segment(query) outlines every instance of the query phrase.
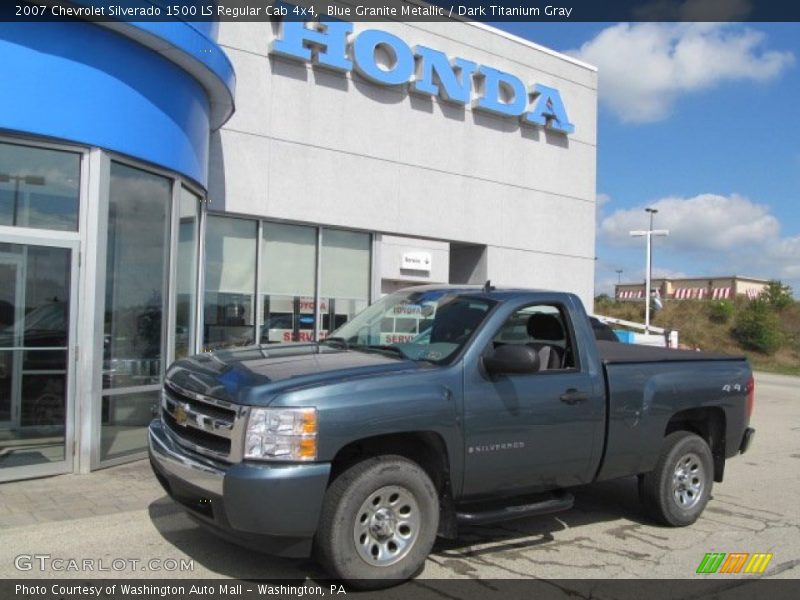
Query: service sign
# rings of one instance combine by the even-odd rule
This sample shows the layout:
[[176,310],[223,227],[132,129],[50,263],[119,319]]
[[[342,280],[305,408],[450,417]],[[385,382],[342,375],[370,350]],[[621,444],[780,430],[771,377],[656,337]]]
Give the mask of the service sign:
[[[312,342],[316,341],[314,329],[302,329],[296,332],[290,329],[268,329],[268,336],[269,343]],[[328,330],[320,330],[318,339],[322,340],[327,337]]]
[[[376,29],[366,29],[354,35],[352,23],[340,21],[305,23],[293,21],[283,21],[281,37],[272,42],[270,54],[304,62],[310,62],[333,71],[344,73],[354,70],[362,77],[378,85],[393,86],[407,86],[412,93],[438,97],[447,102],[471,106],[473,110],[518,119],[524,124],[541,127],[564,134],[573,134],[576,127],[570,122],[559,90],[536,83],[529,85],[513,74],[458,57],[451,58],[441,51],[421,45],[411,46],[395,35]],[[378,54],[391,57],[390,64],[380,64]]]
[[422,271],[430,273],[432,266],[432,258],[430,252],[407,252],[402,254],[400,268],[408,270]]

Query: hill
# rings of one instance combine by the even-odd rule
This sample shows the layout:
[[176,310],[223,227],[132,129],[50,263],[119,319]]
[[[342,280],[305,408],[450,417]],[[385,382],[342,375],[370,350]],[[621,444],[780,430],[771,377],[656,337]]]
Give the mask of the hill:
[[[757,334],[764,334],[770,343],[752,343],[752,339],[743,334],[746,324],[751,324],[754,311],[750,302],[743,298],[732,301],[666,300],[663,309],[651,315],[653,325],[678,330],[681,345],[733,354],[746,355],[755,369],[787,374],[800,375],[800,302],[794,302],[780,310],[764,302],[760,302],[760,318],[755,329]],[[619,318],[644,323],[645,305],[640,302],[619,302],[599,296],[595,302],[595,314]]]

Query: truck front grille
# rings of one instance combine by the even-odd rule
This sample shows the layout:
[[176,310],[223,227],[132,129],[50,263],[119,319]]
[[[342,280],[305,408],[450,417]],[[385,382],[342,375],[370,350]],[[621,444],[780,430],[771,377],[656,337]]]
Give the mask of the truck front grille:
[[216,459],[232,463],[242,461],[243,432],[247,421],[248,408],[240,406],[183,389],[167,380],[162,391],[162,419],[178,443],[195,452]]

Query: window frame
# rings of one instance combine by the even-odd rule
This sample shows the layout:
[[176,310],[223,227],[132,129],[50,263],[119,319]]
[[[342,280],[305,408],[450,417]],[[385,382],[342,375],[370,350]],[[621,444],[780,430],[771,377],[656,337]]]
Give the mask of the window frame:
[[[256,221],[257,226],[256,245],[255,298],[255,345],[265,344],[261,336],[261,330],[264,325],[261,286],[262,281],[261,262],[267,258],[262,255],[263,223],[269,223],[308,227],[315,230],[316,236],[314,303],[319,308],[321,299],[322,257],[322,249],[324,230],[332,230],[364,234],[368,235],[368,266],[367,307],[375,300],[375,282],[376,262],[375,243],[376,237],[375,232],[356,228],[348,228],[294,220],[270,218],[254,215],[213,210],[205,203],[201,227],[200,278],[204,279],[206,231],[208,218],[212,216]],[[314,339],[317,342],[321,341],[320,335],[322,319],[322,314],[315,310]],[[204,340],[203,332],[200,331],[198,336],[198,352],[202,351]],[[200,313],[198,324],[203,329],[205,315]],[[200,290],[204,298],[205,292],[205,281],[201,281]],[[205,301],[199,301],[200,311],[204,310]]]
[[[264,224],[285,225],[309,229],[313,233],[314,244],[313,291],[311,295],[315,308],[311,314],[314,318],[313,335],[314,340],[319,341],[319,323],[321,319],[318,313],[320,281],[321,240],[320,227],[313,225],[286,221],[258,218],[256,297],[257,312],[256,317],[257,329],[255,339],[257,345],[276,343],[269,341],[269,331],[267,331],[267,340],[263,342],[262,337],[264,322],[264,297],[271,296],[292,297],[296,301],[298,297],[308,297],[307,295],[289,294],[268,294],[262,291],[263,280],[262,263],[264,259]],[[301,328],[293,327],[293,332]],[[294,308],[292,314],[294,318]]]
[[572,367],[540,370],[530,373],[519,373],[507,374],[511,376],[536,376],[540,375],[549,376],[560,374],[577,373],[582,371],[580,353],[577,346],[577,340],[570,312],[563,302],[542,300],[524,304],[515,308],[494,332],[480,356],[484,357],[495,350],[495,339],[509,320],[525,309],[538,306],[547,306],[558,309],[565,331],[565,338],[568,343],[566,347],[571,347],[574,365]]
[[258,288],[260,281],[260,275],[259,271],[261,258],[260,243],[260,234],[262,230],[260,222],[257,218],[244,215],[205,210],[201,226],[201,235],[202,253],[198,255],[199,261],[198,266],[200,274],[200,284],[198,300],[200,315],[198,322],[199,331],[196,340],[196,353],[209,352],[224,348],[216,348],[208,351],[205,345],[205,300],[207,291],[205,278],[207,253],[206,252],[207,230],[210,217],[218,217],[250,221],[255,227],[254,243],[256,244],[254,266],[253,313],[253,338],[255,346],[259,344],[259,326]]
[[78,155],[79,159],[78,175],[79,179],[78,189],[77,218],[77,226],[75,230],[53,229],[12,225],[0,225],[0,235],[9,235],[14,237],[14,232],[18,232],[22,235],[47,239],[82,241],[85,217],[87,210],[87,201],[89,186],[89,156],[91,151],[89,147],[72,142],[51,142],[33,137],[3,132],[0,135],[0,143],[31,148],[71,153]]
[[[125,155],[99,148],[92,148],[86,151],[90,155],[86,163],[92,162],[94,169],[92,181],[88,182],[86,221],[81,219],[79,227],[85,227],[82,239],[86,239],[87,254],[96,253],[97,269],[93,280],[82,273],[83,277],[94,285],[94,302],[97,309],[93,329],[94,336],[91,363],[91,378],[84,382],[86,399],[90,404],[88,413],[91,444],[80,448],[81,473],[127,463],[148,457],[146,446],[142,451],[108,459],[101,459],[102,433],[102,414],[104,397],[157,391],[161,390],[167,367],[174,360],[177,287],[174,283],[178,245],[177,232],[181,188],[184,187],[199,199],[198,216],[198,235],[195,242],[197,261],[193,266],[196,270],[197,317],[202,317],[200,295],[203,283],[203,268],[204,215],[208,195],[196,182],[177,173]],[[110,197],[110,172],[112,162],[168,179],[170,183],[170,206],[167,213],[171,219],[165,269],[166,294],[163,306],[167,313],[162,319],[162,337],[165,345],[159,383],[140,386],[104,389],[102,385],[104,324],[108,233],[108,213]],[[199,342],[202,336],[195,331],[192,350],[195,354],[200,351]],[[203,323],[195,318],[196,329]],[[82,420],[80,428],[86,427],[86,422]],[[80,437],[87,437],[84,429]],[[79,267],[84,270],[88,264]]]

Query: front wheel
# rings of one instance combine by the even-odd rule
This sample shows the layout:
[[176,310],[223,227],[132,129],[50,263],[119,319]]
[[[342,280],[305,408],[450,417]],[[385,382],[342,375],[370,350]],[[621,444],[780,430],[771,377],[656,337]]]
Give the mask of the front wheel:
[[315,549],[320,561],[329,573],[361,589],[376,589],[389,586],[408,579],[420,570],[435,541],[439,517],[438,493],[429,476],[419,465],[402,457],[393,455],[370,458],[354,465],[339,475],[327,490],[315,543]]
[[710,497],[713,484],[713,460],[708,444],[696,434],[684,430],[672,433],[665,437],[659,459],[654,470],[640,477],[640,496],[646,510],[657,522],[674,527],[686,526],[694,523],[703,511]]

